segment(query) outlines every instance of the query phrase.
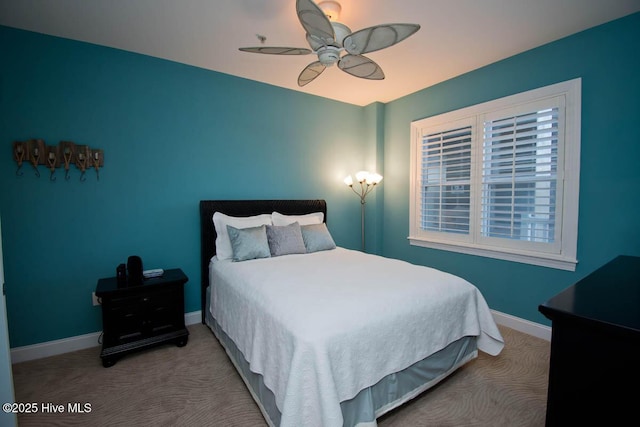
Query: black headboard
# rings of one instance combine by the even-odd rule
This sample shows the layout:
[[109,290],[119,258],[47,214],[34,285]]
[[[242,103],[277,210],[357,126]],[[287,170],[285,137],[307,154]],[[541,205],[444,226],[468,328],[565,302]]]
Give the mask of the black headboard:
[[208,272],[210,259],[216,254],[215,241],[217,235],[214,226],[212,218],[215,212],[220,212],[230,216],[246,217],[266,213],[270,214],[275,211],[288,215],[299,215],[316,212],[323,212],[325,220],[327,216],[326,204],[325,200],[201,200],[200,205],[201,241],[201,297],[202,323],[205,323],[206,288],[209,284]]

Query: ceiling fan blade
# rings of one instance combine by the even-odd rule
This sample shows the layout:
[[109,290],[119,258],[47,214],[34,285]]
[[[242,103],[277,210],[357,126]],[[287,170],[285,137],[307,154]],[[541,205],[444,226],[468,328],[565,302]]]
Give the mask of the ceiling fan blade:
[[298,84],[300,87],[304,86],[312,81],[322,73],[326,68],[323,64],[318,61],[315,61],[307,66],[300,74],[298,78]]
[[296,0],[296,10],[300,22],[309,36],[313,39],[318,39],[324,44],[333,44],[335,38],[333,28],[330,21],[321,9],[311,0]]
[[337,63],[339,68],[347,73],[360,78],[375,80],[381,80],[385,78],[384,73],[378,64],[366,57],[359,55],[351,55],[349,54],[342,57],[342,59]]
[[239,50],[245,52],[266,54],[283,55],[304,55],[312,53],[311,49],[303,48],[281,47],[246,47],[244,48],[239,48]]
[[396,44],[412,35],[420,29],[420,25],[414,24],[387,24],[379,25],[363,29],[355,32],[346,37],[343,41],[343,45],[347,52],[354,55],[358,55],[379,50]]

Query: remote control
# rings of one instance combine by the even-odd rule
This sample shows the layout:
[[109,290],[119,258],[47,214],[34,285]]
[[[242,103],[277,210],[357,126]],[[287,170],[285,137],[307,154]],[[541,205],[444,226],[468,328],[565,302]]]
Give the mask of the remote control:
[[147,278],[163,276],[164,270],[162,269],[152,269],[150,270],[146,270],[143,272],[143,276]]

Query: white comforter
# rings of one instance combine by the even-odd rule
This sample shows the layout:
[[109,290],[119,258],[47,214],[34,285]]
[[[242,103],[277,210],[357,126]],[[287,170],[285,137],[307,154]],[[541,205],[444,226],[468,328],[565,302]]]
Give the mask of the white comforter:
[[478,336],[478,348],[494,356],[503,348],[503,340],[481,293],[471,284],[459,277],[430,268],[341,248],[329,251],[236,262],[213,259],[211,265],[211,311],[223,330],[234,341],[249,363],[252,371],[262,375],[266,386],[274,393],[277,405],[282,415],[281,426],[343,426],[339,402],[352,398],[361,390],[376,383],[386,375],[403,369],[443,348],[463,336]]

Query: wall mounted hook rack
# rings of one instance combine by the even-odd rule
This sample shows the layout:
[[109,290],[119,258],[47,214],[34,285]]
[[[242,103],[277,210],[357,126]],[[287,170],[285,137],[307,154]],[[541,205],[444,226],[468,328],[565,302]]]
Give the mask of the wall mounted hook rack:
[[65,171],[65,180],[70,180],[69,171],[72,163],[81,171],[80,181],[86,181],[86,170],[94,167],[98,181],[99,179],[99,169],[104,166],[104,151],[101,149],[93,149],[86,145],[77,145],[71,141],[62,141],[57,145],[46,145],[43,139],[30,139],[26,141],[17,141],[13,142],[13,156],[17,166],[16,175],[21,177],[24,173],[20,170],[26,160],[33,166],[36,176],[40,178],[39,165],[44,165],[50,170],[50,181],[56,181],[55,172],[57,168],[64,167]]

